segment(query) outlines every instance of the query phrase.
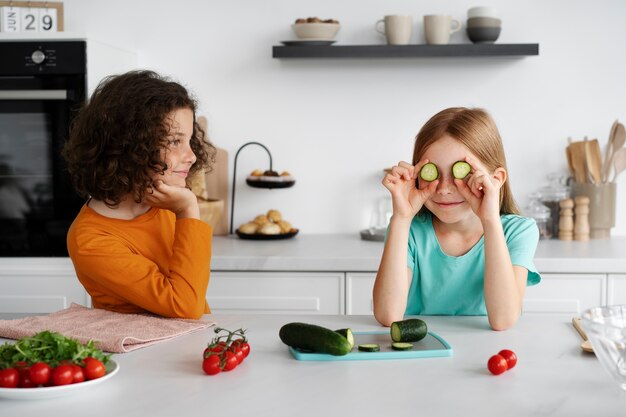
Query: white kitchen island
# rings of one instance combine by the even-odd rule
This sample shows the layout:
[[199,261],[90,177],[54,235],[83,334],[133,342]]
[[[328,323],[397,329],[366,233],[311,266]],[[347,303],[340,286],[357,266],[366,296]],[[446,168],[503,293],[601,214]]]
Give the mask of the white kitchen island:
[[[453,357],[355,361],[307,362],[295,360],[277,336],[280,327],[287,322],[303,321],[333,328],[350,327],[355,331],[378,330],[382,329],[371,316],[212,315],[206,317],[229,329],[247,328],[251,346],[250,356],[236,369],[213,376],[204,375],[201,369],[202,351],[213,334],[212,328],[128,353],[113,355],[121,368],[114,377],[73,397],[32,401],[0,400],[0,415],[25,417],[90,416],[150,417],[171,416],[246,416],[263,417],[352,416],[366,417],[397,416],[499,416],[617,417],[626,415],[626,395],[608,375],[593,354],[583,353],[579,347],[580,337],[571,325],[571,316],[553,315],[523,316],[514,328],[504,332],[489,330],[485,317],[422,317],[433,331],[447,340],[453,348]],[[493,376],[486,369],[487,358],[505,348],[512,349],[520,357],[517,366],[501,375]]]
[[[213,242],[210,280],[207,299],[214,313],[301,314],[372,314],[372,288],[383,247],[382,242],[362,241],[358,234],[298,234],[295,238],[275,241],[256,241],[242,240],[235,236],[215,236]],[[578,314],[586,308],[606,304],[626,304],[626,237],[614,237],[610,239],[584,242],[545,240],[539,242],[534,262],[543,278],[540,284],[527,289],[524,306],[524,314]],[[70,258],[0,258],[0,314],[48,313],[66,308],[73,302],[89,306],[90,299],[75,275]]]

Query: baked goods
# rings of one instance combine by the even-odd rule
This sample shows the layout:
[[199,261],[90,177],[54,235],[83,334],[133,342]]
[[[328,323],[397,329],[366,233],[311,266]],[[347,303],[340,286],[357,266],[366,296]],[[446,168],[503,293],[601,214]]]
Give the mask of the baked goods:
[[247,180],[249,181],[272,182],[288,182],[295,181],[291,175],[288,171],[283,171],[280,175],[277,171],[269,170],[265,170],[255,169],[248,175]]
[[259,225],[255,223],[251,222],[244,224],[240,226],[238,230],[242,233],[247,234],[255,234],[259,228]]
[[267,216],[273,223],[277,223],[282,220],[282,214],[277,210],[272,210],[274,209],[267,211]]
[[259,215],[255,217],[255,218],[252,222],[258,225],[258,226],[262,226],[270,222],[270,221],[267,215]]
[[265,214],[257,215],[252,221],[242,224],[238,229],[238,233],[249,235],[274,235],[287,234],[297,232],[297,229],[293,228],[290,222],[284,220],[281,212],[275,209],[271,209]]
[[267,223],[262,226],[258,231],[259,234],[268,235],[276,235],[281,233],[281,229],[279,225],[274,223]]

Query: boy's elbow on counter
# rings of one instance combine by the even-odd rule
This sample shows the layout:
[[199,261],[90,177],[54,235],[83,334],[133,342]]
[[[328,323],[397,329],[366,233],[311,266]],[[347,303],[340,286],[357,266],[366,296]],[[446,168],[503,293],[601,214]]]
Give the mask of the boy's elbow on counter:
[[387,312],[381,312],[374,309],[374,316],[377,321],[383,326],[388,327],[390,327],[393,322],[402,320],[404,318],[401,316],[397,316],[391,313]]
[[191,303],[187,305],[179,305],[173,312],[173,318],[192,319],[196,320],[201,318],[204,313],[205,315],[205,307],[206,303],[204,299],[202,299],[201,302]]

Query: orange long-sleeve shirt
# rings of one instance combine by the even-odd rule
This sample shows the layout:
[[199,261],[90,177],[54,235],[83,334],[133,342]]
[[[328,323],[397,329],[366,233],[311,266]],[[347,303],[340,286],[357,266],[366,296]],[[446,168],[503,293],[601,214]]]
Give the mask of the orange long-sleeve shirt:
[[94,307],[124,313],[152,313],[167,317],[198,318],[203,314],[211,312],[205,299],[210,275],[210,265],[212,230],[208,224],[196,219],[176,219],[175,215],[167,210],[155,208],[132,220],[122,220],[103,217],[84,204],[69,230],[67,238],[68,250],[79,280],[91,296]]

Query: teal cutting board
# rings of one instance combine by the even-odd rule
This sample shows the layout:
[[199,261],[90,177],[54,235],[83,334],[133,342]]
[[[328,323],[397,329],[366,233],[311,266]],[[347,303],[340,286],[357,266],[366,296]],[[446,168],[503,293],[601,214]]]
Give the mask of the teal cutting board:
[[[289,350],[295,359],[305,361],[331,361],[364,360],[401,359],[425,358],[434,357],[448,357],[453,355],[453,349],[442,337],[432,332],[428,332],[425,338],[418,342],[414,342],[412,350],[402,351],[398,351],[391,348],[392,341],[390,335],[390,331],[354,332],[355,345],[352,351],[346,355],[341,356],[337,356],[326,354],[306,352],[290,347]],[[380,345],[380,352],[362,352],[357,349],[358,345],[373,343]]]

